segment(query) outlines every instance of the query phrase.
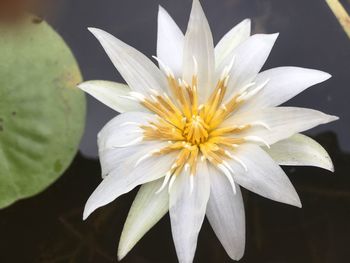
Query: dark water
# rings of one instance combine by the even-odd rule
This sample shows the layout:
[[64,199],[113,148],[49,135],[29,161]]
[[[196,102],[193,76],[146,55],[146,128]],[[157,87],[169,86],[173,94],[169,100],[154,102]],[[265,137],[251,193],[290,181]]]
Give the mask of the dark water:
[[[327,149],[334,161],[336,172],[332,174],[319,168],[289,167],[285,169],[300,195],[303,205],[300,209],[277,203],[244,191],[247,225],[247,243],[245,255],[241,262],[269,262],[273,263],[302,262],[322,263],[335,262],[348,262],[350,257],[350,154],[350,141],[349,137],[350,125],[349,103],[350,87],[350,42],[324,1],[316,0],[303,1],[265,0],[208,0],[203,2],[216,41],[235,24],[247,17],[252,18],[254,32],[280,32],[280,36],[267,63],[265,68],[288,65],[316,68],[332,73],[333,79],[308,90],[292,100],[287,104],[318,109],[341,117],[340,121],[307,132]],[[10,207],[0,211],[0,263],[16,262],[80,262],[94,263],[115,262],[117,246],[123,224],[136,191],[123,196],[111,204],[98,210],[85,222],[81,220],[84,203],[100,181],[100,167],[96,157],[96,133],[115,113],[89,97],[87,125],[80,152],[67,172],[51,187],[36,197],[21,201]],[[85,28],[92,26],[103,28],[150,56],[155,54],[157,5],[161,4],[169,11],[184,30],[191,5],[191,0],[156,1],[152,0],[103,0],[62,0],[57,4],[55,13],[50,12],[43,14],[66,40],[77,57],[85,79],[105,79],[122,81],[97,42]],[[123,262],[177,262],[171,236],[169,219],[167,215],[144,237]],[[206,221],[200,234],[195,262],[231,262]],[[342,1],[349,8],[350,2]]]

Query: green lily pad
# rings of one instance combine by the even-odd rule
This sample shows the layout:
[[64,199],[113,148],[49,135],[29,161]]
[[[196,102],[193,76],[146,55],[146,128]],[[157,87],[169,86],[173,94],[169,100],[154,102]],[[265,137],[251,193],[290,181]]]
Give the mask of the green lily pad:
[[44,21],[39,21],[30,15],[17,25],[0,25],[0,208],[5,207],[20,199],[35,195],[49,186],[67,169],[75,155],[84,129],[86,106],[85,96],[76,86],[81,80],[80,70],[75,59],[70,50],[61,37]]

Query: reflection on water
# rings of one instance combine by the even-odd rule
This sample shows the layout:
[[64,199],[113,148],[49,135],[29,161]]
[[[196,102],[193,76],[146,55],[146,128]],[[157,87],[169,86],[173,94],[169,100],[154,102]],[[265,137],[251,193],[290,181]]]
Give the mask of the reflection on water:
[[[1,249],[0,262],[75,262],[94,263],[115,262],[117,246],[121,231],[136,190],[121,197],[111,204],[96,211],[86,222],[82,222],[82,213],[84,203],[99,181],[100,168],[97,161],[84,158],[79,154],[70,168],[60,180],[45,192],[33,198],[19,202],[11,207],[0,212],[0,243]],[[244,195],[247,223],[247,243],[245,257],[239,262],[306,262],[310,263],[343,262],[350,257],[348,246],[350,242],[350,179],[347,172],[350,168],[350,155],[340,151],[335,133],[324,133],[314,138],[322,144],[333,158],[336,170],[335,174],[318,168],[306,167],[286,167],[286,171],[301,197],[303,208],[299,209],[262,198],[245,190]],[[167,215],[150,231],[122,262],[177,262],[171,236],[169,219]],[[195,262],[231,262],[212,231],[209,224],[205,222],[200,234]]]
[[[277,203],[244,191],[247,225],[247,243],[245,255],[241,262],[309,262],[313,263],[346,262],[350,257],[350,176],[350,155],[343,152],[350,149],[349,131],[350,127],[350,116],[348,112],[350,56],[350,42],[324,1],[236,0],[202,0],[216,40],[235,24],[247,17],[252,17],[254,32],[281,33],[265,68],[289,65],[316,68],[330,72],[334,76],[331,80],[308,90],[295,98],[289,104],[317,109],[340,116],[342,120],[311,131],[327,150],[334,161],[336,172],[332,174],[319,168],[302,167],[285,169],[300,195],[303,205],[300,209]],[[94,263],[115,262],[118,241],[128,211],[136,191],[123,196],[111,204],[98,210],[86,222],[82,222],[83,205],[100,181],[99,161],[78,155],[68,171],[50,188],[36,197],[19,202],[8,208],[0,211],[0,263],[25,262],[71,262]],[[85,79],[106,79],[122,81],[95,39],[86,30],[87,26],[102,27],[150,56],[155,54],[157,4],[161,3],[174,17],[184,30],[191,4],[191,0],[135,0],[125,1],[107,0],[103,1],[85,0],[61,0],[59,12],[52,16],[44,15],[65,38],[80,62]],[[141,241],[122,262],[177,262],[171,236],[169,219],[167,215]],[[84,156],[96,156],[96,132],[116,114],[89,97],[89,110],[87,128],[81,147]],[[210,228],[209,224],[205,222],[200,234],[195,262],[231,262]],[[328,128],[333,132],[319,134]]]

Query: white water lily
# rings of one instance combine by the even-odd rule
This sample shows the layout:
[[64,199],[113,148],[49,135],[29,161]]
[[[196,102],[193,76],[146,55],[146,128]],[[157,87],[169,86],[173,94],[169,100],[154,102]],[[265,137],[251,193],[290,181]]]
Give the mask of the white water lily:
[[97,38],[128,85],[104,81],[88,81],[78,86],[102,102],[121,113],[107,124],[98,135],[98,142],[103,180],[88,200],[84,212],[84,219],[97,209],[136,187],[142,185],[131,208],[121,236],[117,258],[122,259],[147,231],[169,211],[173,237],[179,261],[185,263],[192,262],[200,229],[206,215],[218,238],[231,258],[237,260],[243,256],[245,244],[245,215],[240,186],[272,200],[300,207],[301,203],[295,189],[279,165],[306,165],[317,166],[333,171],[332,163],[327,153],[317,142],[299,133],[316,126],[338,119],[315,110],[293,107],[276,107],[313,85],[325,81],[331,76],[322,71],[295,67],[279,67],[259,73],[270,52],[278,34],[258,34],[250,36],[250,20],[244,20],[225,35],[215,47],[209,25],[198,0],[194,0],[187,30],[185,36],[166,11],[160,7],[158,17],[158,35],[157,58],[159,69],[153,62],[136,50],[102,30],[94,28],[89,29]]

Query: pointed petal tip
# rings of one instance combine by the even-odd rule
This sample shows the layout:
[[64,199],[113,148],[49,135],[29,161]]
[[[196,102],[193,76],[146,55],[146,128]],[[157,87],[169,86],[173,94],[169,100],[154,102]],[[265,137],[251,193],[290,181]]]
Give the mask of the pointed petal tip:
[[244,250],[243,253],[238,255],[235,254],[233,255],[228,254],[231,259],[237,261],[241,260],[242,259],[244,255]]
[[199,0],[193,0],[192,4],[192,8],[198,8],[202,9],[202,6]]
[[[128,238],[127,234],[126,237],[123,232],[120,239],[117,251],[117,257],[118,261],[120,261],[126,257],[126,256],[131,250],[135,245],[130,239],[128,241],[127,236]],[[123,230],[124,232],[124,229]]]
[[100,39],[100,35],[103,34],[108,34],[108,35],[110,34],[105,31],[101,29],[93,27],[89,27],[87,28],[98,40]]
[[286,196],[285,197],[282,201],[282,198],[279,202],[289,205],[299,208],[303,208],[302,207],[301,201],[297,193],[295,191],[295,194]]
[[88,207],[88,202],[85,206],[83,213],[83,220],[85,221],[92,213],[93,212],[95,211],[90,208],[92,207]]
[[335,170],[334,165],[332,161],[330,161],[330,167],[326,168],[325,169],[333,173],[335,172]]
[[332,122],[340,119],[339,118],[339,117],[334,115],[328,115],[328,122]]
[[329,73],[325,72],[323,72],[324,78],[323,76],[323,81],[325,81],[331,78],[333,76]]
[[93,27],[89,27],[86,29],[89,29],[87,30],[91,32],[89,33],[91,33],[98,39],[99,39],[99,35],[100,33],[104,33],[104,31],[100,29]]
[[273,38],[277,39],[280,33],[279,32],[275,32],[277,33],[270,34],[272,38]]
[[279,200],[276,200],[276,201],[289,205],[299,208],[302,208],[302,204],[299,196],[295,189],[293,189],[295,190],[288,193],[286,193],[286,195]]
[[161,12],[167,11],[160,5],[158,5],[158,14]]
[[165,18],[168,14],[168,13],[165,8],[164,8],[160,5],[158,5],[158,16],[157,20],[158,18],[158,22],[159,24],[160,20]]
[[87,28],[88,30],[89,31],[94,34],[94,32],[99,31],[97,30],[101,30],[100,29],[93,27],[89,27]]
[[83,221],[84,221],[89,217],[90,213],[87,212],[85,208],[84,210],[83,215]]
[[78,88],[82,90],[83,90],[83,86],[85,85],[81,85],[84,83],[82,82],[83,83],[79,83],[75,86]]
[[85,220],[89,217],[87,215],[83,214],[83,219],[82,217],[83,221],[87,221]]
[[322,168],[332,173],[336,172],[335,171],[335,168],[333,162],[331,158],[326,150],[324,150],[326,155],[327,155],[328,162],[326,163],[322,166],[319,166]]
[[291,200],[289,203],[289,204],[298,208],[302,208],[302,204],[300,199],[298,195],[294,198],[293,199],[295,200]]
[[119,241],[117,252],[117,260],[120,261],[125,258],[132,249],[133,249],[136,244],[131,241],[133,240],[127,239],[127,236],[123,235],[123,232],[122,235]]
[[84,83],[86,82],[82,82],[77,84],[77,88],[82,89],[80,90],[86,91],[87,87],[85,86],[88,86]]
[[121,243],[120,242],[118,247],[117,254],[117,260],[120,261],[126,256],[129,251],[128,252],[125,248],[121,247]]

